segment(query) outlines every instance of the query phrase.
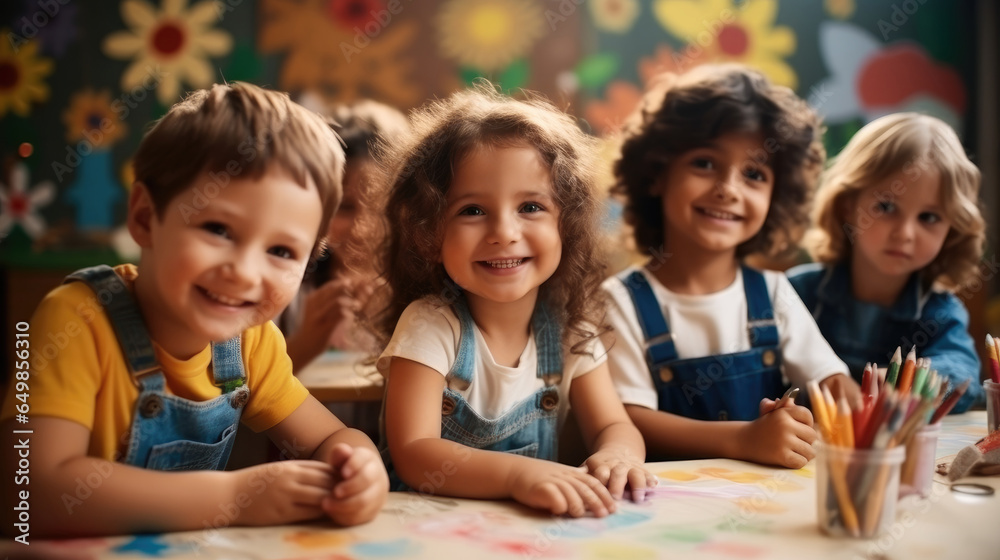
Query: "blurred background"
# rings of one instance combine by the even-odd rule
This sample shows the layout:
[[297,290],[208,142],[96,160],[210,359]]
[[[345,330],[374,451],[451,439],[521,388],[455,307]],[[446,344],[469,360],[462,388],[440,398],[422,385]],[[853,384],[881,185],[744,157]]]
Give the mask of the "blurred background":
[[[1000,332],[1000,308],[993,299],[997,262],[994,224],[998,216],[997,60],[1000,11],[995,0],[59,0],[5,0],[0,10],[0,277],[4,371],[10,366],[14,323],[28,320],[35,305],[68,272],[87,265],[133,261],[135,250],[123,226],[131,177],[130,160],[147,126],[189,91],[224,81],[247,81],[326,104],[372,99],[406,110],[466,86],[483,75],[514,95],[523,89],[541,92],[606,143],[605,159],[611,162],[615,130],[637,103],[645,82],[662,70],[683,71],[706,61],[746,62],[805,98],[825,116],[827,150],[832,156],[867,122],[886,113],[908,110],[929,113],[953,125],[983,176],[982,204],[991,227],[980,287],[963,294],[972,314],[975,340],[988,330]],[[609,224],[615,224],[620,210],[608,204]],[[794,263],[767,263],[778,268]]]

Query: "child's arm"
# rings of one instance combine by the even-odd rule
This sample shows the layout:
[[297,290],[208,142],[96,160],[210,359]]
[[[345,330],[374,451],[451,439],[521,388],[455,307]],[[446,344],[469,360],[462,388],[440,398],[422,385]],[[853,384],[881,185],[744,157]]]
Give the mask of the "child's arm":
[[312,291],[305,296],[302,306],[302,320],[297,329],[286,337],[287,351],[292,361],[294,370],[298,372],[311,362],[325,350],[329,344],[332,333],[354,328],[355,313],[360,306],[359,302],[353,297],[354,281],[344,278],[335,278]]
[[[73,421],[34,415],[31,419],[29,490],[31,531],[34,537],[66,537],[191,530],[234,525],[260,525],[289,523],[318,517],[322,514],[321,503],[332,484],[331,467],[318,461],[282,461],[235,471],[170,472],[149,470],[87,456],[91,430]],[[4,454],[3,475],[6,498],[10,498],[17,465],[15,454]],[[23,428],[8,420],[2,424],[6,449],[15,443],[13,429]],[[6,532],[12,531],[11,521],[2,524]],[[11,508],[6,508],[5,516],[13,514]],[[5,498],[4,503],[17,503]]]
[[606,488],[583,469],[512,454],[475,449],[441,438],[441,412],[444,376],[429,367],[403,358],[392,358],[386,396],[386,430],[389,448],[397,473],[405,483],[422,493],[474,498],[499,499],[512,498],[526,505],[547,510],[555,514],[583,515],[588,511],[602,517],[615,509],[614,501]]
[[642,467],[645,457],[645,446],[642,436],[631,421],[614,389],[606,363],[602,363],[591,372],[573,379],[570,391],[570,400],[585,442],[593,453],[585,462],[591,474],[607,486],[613,497],[620,500],[627,482],[632,493],[633,500],[642,501],[644,490],[656,484],[656,478]]
[[[969,333],[969,314],[963,303],[955,295],[935,293],[925,306],[923,313],[924,318],[918,325],[930,341],[924,346],[917,349],[921,357],[931,358],[931,369],[936,370],[947,379],[952,389],[960,385],[967,379],[972,379],[969,388],[952,409],[951,414],[963,413],[976,403],[985,401],[985,393],[980,378],[981,365],[977,351],[977,347]],[[916,341],[920,335],[915,333],[913,337]]]
[[644,437],[649,453],[662,456],[699,458],[708,457],[721,457],[799,469],[814,457],[811,445],[817,436],[812,427],[812,414],[803,406],[787,405],[772,411],[751,422],[739,421],[702,421],[635,405],[626,405],[627,412]]
[[332,466],[332,486],[322,504],[323,510],[338,524],[348,526],[367,522],[374,518],[384,504],[389,488],[388,477],[377,448],[368,436],[356,429],[348,428],[314,397],[309,396],[295,411],[278,424],[267,431],[268,435],[288,458],[311,458]]

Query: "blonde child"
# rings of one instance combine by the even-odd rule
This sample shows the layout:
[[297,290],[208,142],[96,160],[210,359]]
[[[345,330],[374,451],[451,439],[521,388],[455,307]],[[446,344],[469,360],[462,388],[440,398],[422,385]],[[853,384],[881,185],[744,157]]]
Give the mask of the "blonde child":
[[[382,261],[392,296],[380,326],[383,337],[392,337],[377,364],[387,379],[385,430],[391,470],[406,485],[423,493],[493,499],[512,498],[529,506],[572,516],[609,514],[628,484],[636,501],[655,480],[643,467],[643,441],[615,396],[596,329],[601,316],[597,295],[602,263],[595,257],[599,205],[592,180],[593,142],[566,116],[540,100],[518,101],[503,97],[485,85],[434,103],[411,115],[414,132],[390,153],[385,203],[388,238]],[[558,430],[571,404],[592,454],[580,469],[555,462]]]
[[856,400],[858,390],[782,274],[755,270],[743,264],[743,258],[754,253],[775,254],[792,246],[806,223],[806,205],[824,157],[818,117],[790,90],[770,84],[760,73],[738,65],[704,66],[680,76],[665,74],[654,84],[626,128],[620,159],[615,163],[616,191],[626,197],[626,220],[633,226],[637,245],[652,259],[644,266],[630,268],[603,283],[611,302],[608,319],[615,330],[606,336],[611,374],[627,411],[644,436],[652,457],[724,457],[798,468],[814,457],[811,445],[816,436],[809,410],[790,401],[775,407],[789,382],[800,388],[809,380],[821,380],[837,394]]
[[[328,515],[338,524],[351,525],[371,520],[385,501],[389,481],[372,440],[342,424],[294,378],[281,334],[269,320],[290,301],[340,199],[343,154],[332,131],[318,116],[291,102],[287,96],[243,83],[197,91],[175,106],[144,136],[134,160],[136,178],[128,205],[127,228],[143,250],[138,264],[80,270],[44,298],[31,319],[32,340],[37,342],[30,368],[30,423],[14,425],[15,393],[9,390],[3,409],[3,433],[30,428],[32,538],[190,530],[227,525],[283,524]],[[291,460],[223,473],[240,422],[267,433]],[[17,463],[14,455],[4,454],[4,478],[9,481]],[[80,487],[100,474],[98,486]],[[62,340],[50,353],[45,342]]]
[[980,364],[973,339],[968,332],[969,313],[953,292],[976,281],[986,228],[977,204],[980,171],[969,161],[955,132],[944,121],[911,112],[884,116],[866,125],[851,139],[824,176],[814,213],[814,228],[806,237],[806,246],[816,262],[789,270],[789,279],[813,315],[822,332],[838,355],[847,363],[854,378],[860,380],[866,362],[875,362],[885,368],[897,346],[905,352],[915,346],[918,356],[931,358],[931,367],[947,378],[952,388],[971,378],[971,386],[951,411],[956,414],[985,399],[979,380]]
[[302,287],[277,322],[286,336],[287,347],[296,373],[310,363],[327,348],[346,350],[370,350],[370,342],[356,322],[356,314],[366,305],[374,287],[373,282],[361,276],[348,265],[347,261],[358,257],[349,253],[360,245],[358,225],[365,210],[363,205],[376,165],[373,151],[379,141],[390,142],[409,128],[406,117],[396,109],[374,101],[367,100],[350,105],[339,105],[325,111],[331,126],[340,138],[346,157],[343,186],[343,198],[329,225],[327,251],[306,274]]

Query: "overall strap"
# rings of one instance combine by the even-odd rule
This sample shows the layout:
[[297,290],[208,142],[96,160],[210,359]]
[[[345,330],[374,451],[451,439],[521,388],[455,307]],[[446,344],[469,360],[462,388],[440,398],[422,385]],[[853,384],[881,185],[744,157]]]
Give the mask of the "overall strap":
[[241,334],[222,342],[212,343],[212,371],[215,385],[221,387],[224,394],[244,385],[245,379],[241,348]]
[[137,377],[162,369],[155,357],[154,349],[137,304],[125,284],[112,268],[105,264],[79,270],[67,276],[64,282],[83,281],[93,290],[106,312],[133,376]]
[[619,278],[628,290],[636,310],[640,326],[646,341],[646,355],[648,363],[653,364],[674,360],[678,357],[669,327],[663,315],[658,302],[649,283],[641,272],[637,270]]
[[475,338],[473,328],[473,321],[464,295],[459,295],[455,300],[453,306],[460,324],[460,338],[455,361],[446,378],[457,381],[457,387],[462,390],[468,387],[471,383],[475,365]]
[[536,377],[544,379],[547,386],[559,383],[562,379],[563,361],[562,351],[561,328],[558,322],[552,315],[545,304],[537,302],[532,318],[532,327],[535,339],[537,358],[537,366]]
[[771,301],[764,276],[761,272],[745,265],[741,265],[745,294],[747,305],[749,339],[753,347],[771,347],[779,345],[779,338]]

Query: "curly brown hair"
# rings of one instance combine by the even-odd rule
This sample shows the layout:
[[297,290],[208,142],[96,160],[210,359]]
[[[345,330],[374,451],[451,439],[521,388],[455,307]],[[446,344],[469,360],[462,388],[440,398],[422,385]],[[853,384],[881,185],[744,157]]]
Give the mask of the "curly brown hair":
[[860,193],[882,183],[901,171],[909,180],[929,164],[940,172],[942,205],[951,225],[939,254],[920,273],[925,287],[937,282],[949,289],[959,289],[975,282],[984,245],[986,224],[977,204],[981,178],[978,169],[968,158],[956,133],[944,122],[931,116],[914,113],[897,113],[884,116],[869,123],[854,135],[824,174],[814,210],[814,226],[807,234],[804,244],[814,260],[825,263],[845,262],[851,255],[851,240],[847,226],[849,215]]
[[665,73],[654,79],[638,108],[623,125],[620,157],[615,163],[613,193],[626,196],[625,219],[633,227],[637,248],[647,255],[655,255],[665,242],[665,228],[661,196],[651,189],[668,171],[671,164],[686,152],[707,146],[716,138],[731,133],[754,133],[764,138],[761,148],[753,157],[770,166],[774,173],[774,186],[765,223],[756,235],[737,247],[736,255],[740,258],[757,252],[772,257],[794,248],[808,224],[808,206],[825,158],[825,151],[821,142],[822,128],[819,116],[790,89],[772,84],[760,73],[739,64],[701,66],[681,75]]
[[402,312],[411,303],[423,297],[438,297],[444,303],[451,303],[460,293],[440,262],[443,233],[443,214],[455,169],[466,155],[480,147],[531,147],[537,150],[550,170],[555,200],[559,208],[559,229],[562,245],[562,257],[555,273],[541,287],[538,301],[544,301],[563,326],[563,341],[575,340],[571,351],[581,353],[585,342],[601,334],[604,309],[599,287],[604,275],[604,262],[600,248],[599,217],[602,210],[595,183],[596,140],[580,130],[574,119],[537,96],[528,94],[522,101],[499,94],[491,84],[484,82],[411,112],[411,133],[380,146],[383,176],[372,191],[370,204],[378,204],[380,223],[368,228],[367,238],[377,259],[378,274],[386,280],[385,306],[374,319],[375,328],[383,343],[388,341]]

